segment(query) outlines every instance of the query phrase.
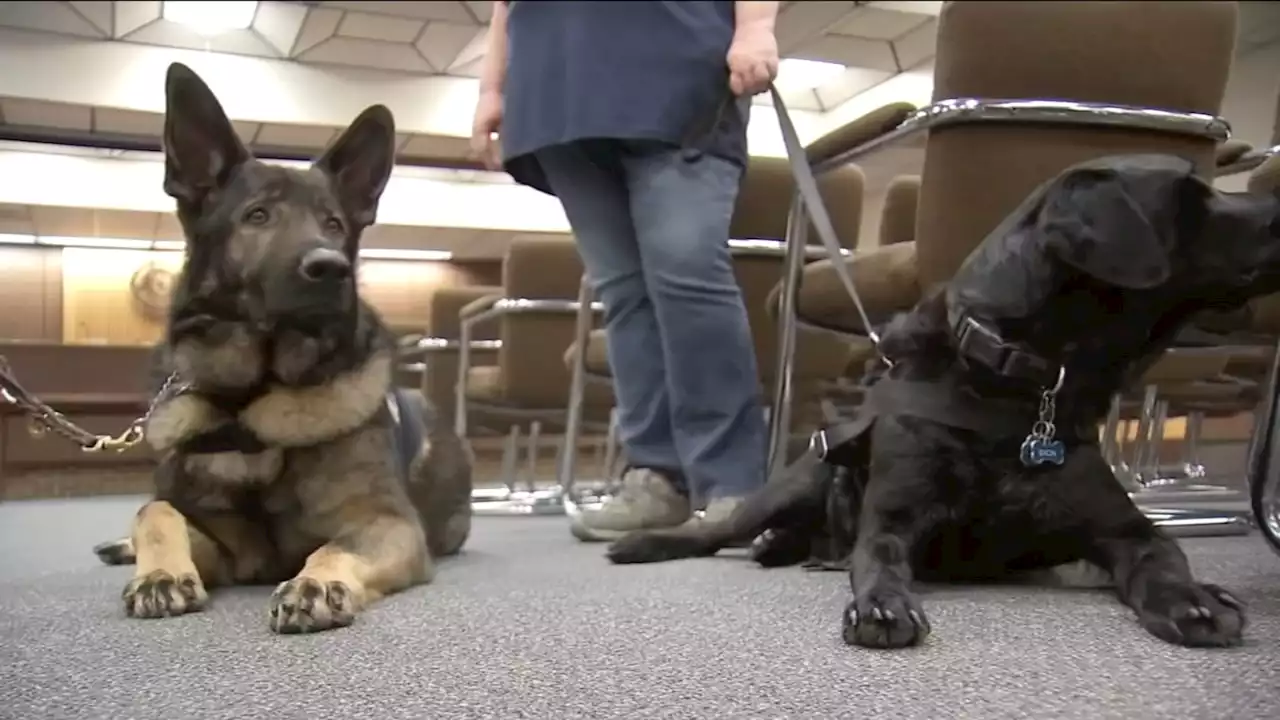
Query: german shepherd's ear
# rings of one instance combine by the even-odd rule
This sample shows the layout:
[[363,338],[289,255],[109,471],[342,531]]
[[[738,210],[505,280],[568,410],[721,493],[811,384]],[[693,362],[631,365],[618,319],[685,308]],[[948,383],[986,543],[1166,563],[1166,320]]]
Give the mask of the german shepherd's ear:
[[364,110],[316,162],[315,166],[331,178],[339,200],[352,220],[362,228],[374,223],[380,197],[386,186],[395,163],[395,123],[391,111],[383,105],[375,105]]
[[1047,192],[1037,221],[1048,250],[1057,259],[1108,285],[1130,289],[1151,289],[1166,281],[1172,272],[1171,254],[1177,242],[1184,203],[1195,200],[1192,190],[1204,200],[1206,185],[1194,176],[1194,166],[1187,160],[1166,156],[1128,156],[1067,170]]
[[225,185],[234,169],[251,158],[215,95],[198,75],[188,67],[179,63],[171,63],[166,74],[166,109],[163,139],[165,159],[164,191],[182,204],[195,205],[201,202],[209,192]]

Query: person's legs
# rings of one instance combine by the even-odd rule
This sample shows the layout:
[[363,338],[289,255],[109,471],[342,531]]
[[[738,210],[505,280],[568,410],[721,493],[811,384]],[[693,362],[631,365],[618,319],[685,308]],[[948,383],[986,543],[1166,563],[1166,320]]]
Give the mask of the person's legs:
[[623,162],[630,191],[630,207],[646,286],[661,330],[674,438],[692,494],[699,502],[708,502],[707,516],[718,515],[764,484],[767,440],[751,331],[727,242],[731,218],[742,171],[737,165],[709,154],[689,160],[680,149],[646,143],[629,143]]
[[630,212],[625,179],[617,158],[617,143],[605,141],[566,144],[541,150],[536,154],[548,181],[566,212],[590,281],[605,309],[606,334],[619,418],[619,435],[629,463],[621,491],[596,511],[585,511],[572,521],[573,534],[584,540],[611,540],[633,530],[676,525],[689,518],[690,509],[681,474],[681,463],[672,434],[670,405],[657,319],[645,285]]

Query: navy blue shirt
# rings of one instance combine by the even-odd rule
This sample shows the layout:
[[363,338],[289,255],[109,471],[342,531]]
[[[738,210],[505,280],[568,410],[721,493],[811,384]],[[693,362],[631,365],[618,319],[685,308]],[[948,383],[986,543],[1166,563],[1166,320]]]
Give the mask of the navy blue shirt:
[[519,182],[550,192],[533,153],[543,148],[586,139],[653,140],[703,150],[745,166],[749,97],[729,102],[727,54],[735,30],[735,3],[731,0],[678,1],[664,0],[515,0],[508,7],[508,48],[501,141],[506,169]]

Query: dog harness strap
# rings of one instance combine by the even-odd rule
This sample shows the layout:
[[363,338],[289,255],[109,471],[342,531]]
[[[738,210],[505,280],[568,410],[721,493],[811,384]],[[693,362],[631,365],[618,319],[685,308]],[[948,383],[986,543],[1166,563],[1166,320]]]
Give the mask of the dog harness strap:
[[1023,435],[1035,418],[1035,408],[1020,403],[963,396],[950,382],[936,381],[900,380],[889,378],[876,383],[869,392],[881,414],[905,415],[929,420],[957,428],[995,435]]

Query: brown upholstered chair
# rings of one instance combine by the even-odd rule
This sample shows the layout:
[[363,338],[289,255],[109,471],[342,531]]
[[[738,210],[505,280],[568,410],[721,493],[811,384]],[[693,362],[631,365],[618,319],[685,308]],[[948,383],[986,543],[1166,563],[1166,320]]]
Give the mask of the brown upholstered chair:
[[[1192,158],[1206,175],[1212,175],[1225,126],[1212,121],[1220,109],[1233,53],[1237,8],[1235,3],[1209,2],[1154,3],[1136,2],[1077,3],[1048,0],[1032,3],[970,1],[945,3],[939,18],[933,106],[908,120],[904,128],[929,129],[913,240],[857,253],[847,260],[874,324],[914,305],[926,291],[946,282],[980,241],[1035,188],[1074,163],[1109,154],[1143,152],[1173,153]],[[866,333],[828,261],[806,265],[795,301],[795,316],[800,322],[849,333]],[[1167,111],[1159,115],[1128,111],[1123,108],[1155,108]],[[1113,108],[1107,115],[1090,110],[1090,103]]]
[[[479,298],[461,309],[461,340],[470,341],[472,328],[482,322],[497,322],[499,346],[496,364],[482,365],[471,362],[465,341],[461,350],[458,386],[461,401],[456,410],[455,427],[464,434],[468,428],[468,410],[481,407],[488,415],[509,417],[513,422],[539,421],[550,427],[563,425],[570,378],[563,361],[564,348],[572,343],[579,285],[584,270],[572,239],[517,237],[510,244],[503,262],[503,286],[500,294]],[[598,422],[613,405],[612,393],[608,387],[598,387],[587,393],[588,418]]]
[[[442,420],[452,424],[455,420],[461,329],[460,313],[465,306],[484,298],[502,296],[502,288],[498,286],[479,285],[439,288],[432,294],[427,332],[417,345],[423,367],[422,390],[437,410]],[[470,331],[470,362],[476,366],[495,366],[497,361],[498,335],[498,323],[493,320],[476,324]],[[486,425],[483,421],[472,425]]]

